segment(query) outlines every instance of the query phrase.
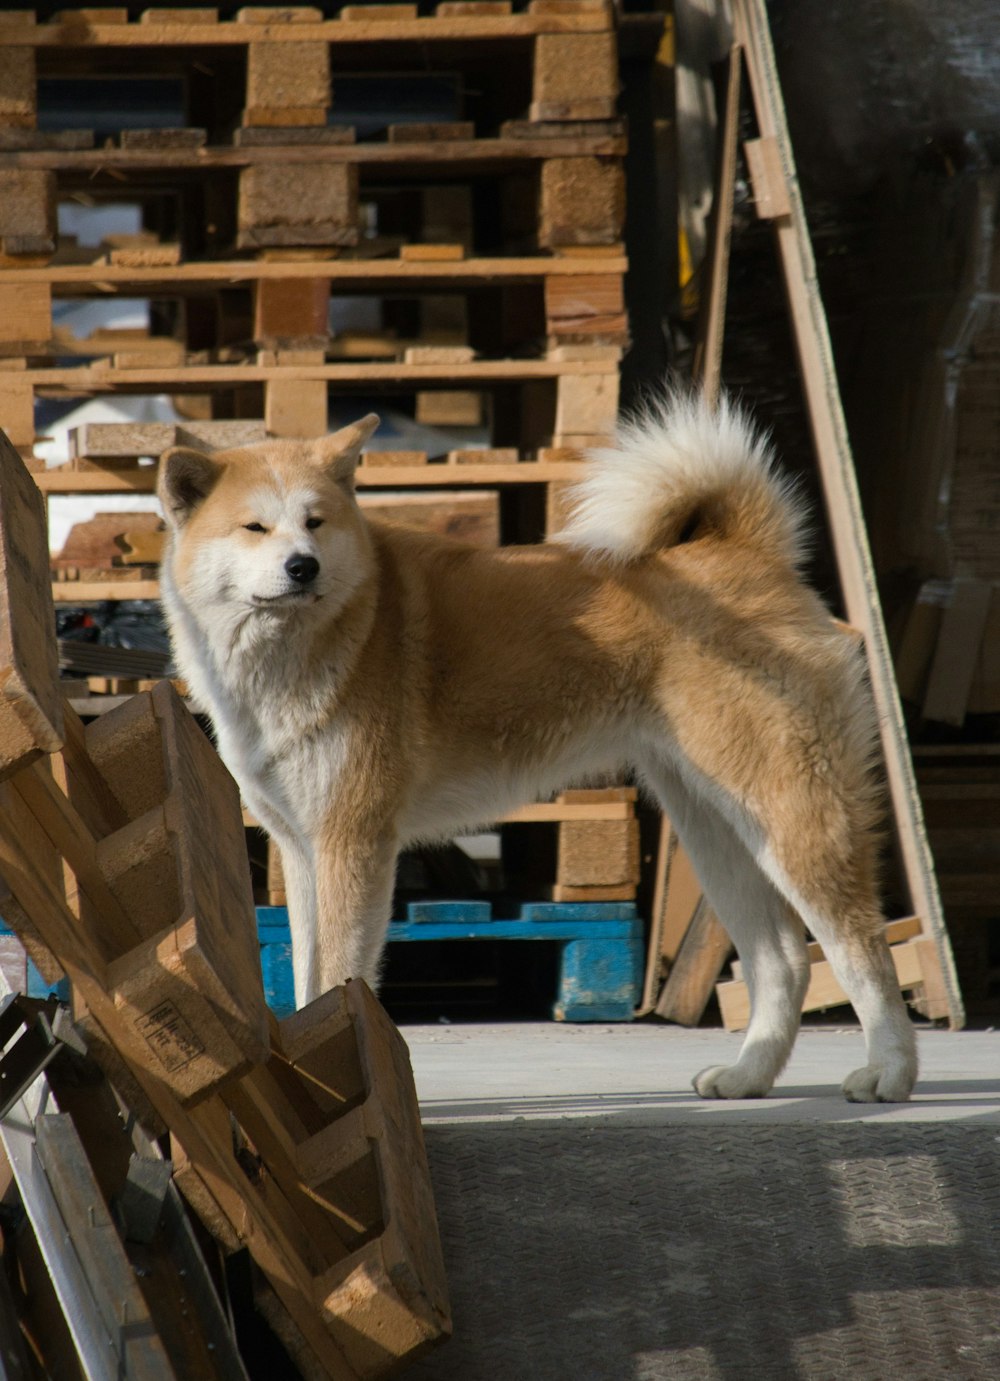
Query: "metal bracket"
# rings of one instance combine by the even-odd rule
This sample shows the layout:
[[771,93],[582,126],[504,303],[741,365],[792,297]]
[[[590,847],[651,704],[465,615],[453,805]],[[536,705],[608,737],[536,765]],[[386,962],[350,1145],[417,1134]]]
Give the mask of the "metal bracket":
[[[6,1117],[12,1108],[56,1056],[64,1044],[78,1049],[79,1043],[67,1009],[57,1004],[50,1014],[43,1010],[37,1011],[31,1024],[18,994],[9,994],[0,1005],[0,1097],[0,1122]],[[22,1026],[26,1028],[9,1049],[5,1048]]]

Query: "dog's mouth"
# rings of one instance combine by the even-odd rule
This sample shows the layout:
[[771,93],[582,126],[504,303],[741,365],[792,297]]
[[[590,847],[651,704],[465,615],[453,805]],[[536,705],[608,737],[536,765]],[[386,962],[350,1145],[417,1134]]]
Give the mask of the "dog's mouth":
[[293,589],[270,597],[255,595],[251,597],[252,604],[257,607],[271,608],[294,604],[304,600],[310,603],[318,602],[322,597],[321,593],[312,589]]

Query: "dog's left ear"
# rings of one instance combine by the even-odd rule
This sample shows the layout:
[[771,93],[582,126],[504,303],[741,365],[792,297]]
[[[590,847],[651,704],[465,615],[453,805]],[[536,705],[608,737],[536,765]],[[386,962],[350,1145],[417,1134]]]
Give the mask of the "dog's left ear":
[[369,414],[363,418],[314,443],[314,454],[317,461],[337,482],[352,484],[355,471],[359,461],[362,447],[379,426],[380,420],[376,414]]
[[166,518],[176,527],[181,527],[209,494],[221,476],[223,467],[202,452],[186,446],[177,446],[166,451],[160,459],[157,492]]

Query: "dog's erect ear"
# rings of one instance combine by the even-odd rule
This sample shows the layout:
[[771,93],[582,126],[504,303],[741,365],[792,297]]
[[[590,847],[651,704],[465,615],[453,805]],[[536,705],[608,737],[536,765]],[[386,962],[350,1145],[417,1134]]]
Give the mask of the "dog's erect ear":
[[376,414],[369,414],[363,418],[314,443],[314,455],[317,461],[338,482],[351,484],[359,460],[362,447],[379,426],[380,420]]
[[213,489],[222,473],[223,467],[202,452],[189,447],[179,446],[166,451],[160,461],[157,491],[165,515],[173,525],[182,526]]

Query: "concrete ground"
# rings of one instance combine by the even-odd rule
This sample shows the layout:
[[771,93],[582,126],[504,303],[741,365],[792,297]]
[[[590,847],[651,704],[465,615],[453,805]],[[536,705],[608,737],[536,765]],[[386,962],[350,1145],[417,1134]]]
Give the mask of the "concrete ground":
[[801,1032],[789,1064],[768,1099],[733,1102],[700,1100],[691,1089],[691,1077],[706,1066],[734,1062],[743,1037],[715,1029],[688,1030],[668,1024],[566,1025],[549,1021],[489,1025],[409,1025],[401,1028],[410,1050],[425,1126],[456,1123],[616,1116],[619,1123],[646,1126],[693,1120],[747,1122],[968,1122],[1000,1124],[1000,1031],[952,1032],[928,1027],[917,1032],[922,1076],[911,1102],[893,1105],[851,1105],[842,1098],[838,1087],[847,1073],[864,1063],[864,1044],[858,1027],[807,1027]]
[[857,1028],[805,1028],[788,1068],[769,1099],[734,1103],[701,1101],[689,1087],[695,1071],[733,1058],[741,1040],[722,1031],[648,1024],[603,1026],[513,1023],[404,1026],[420,1097],[453,1309],[455,1337],[407,1370],[408,1381],[875,1381],[995,1380],[1000,1374],[1000,1032],[919,1031],[922,1075],[916,1096],[906,1105],[849,1106],[837,1092],[843,1076],[863,1061]]

